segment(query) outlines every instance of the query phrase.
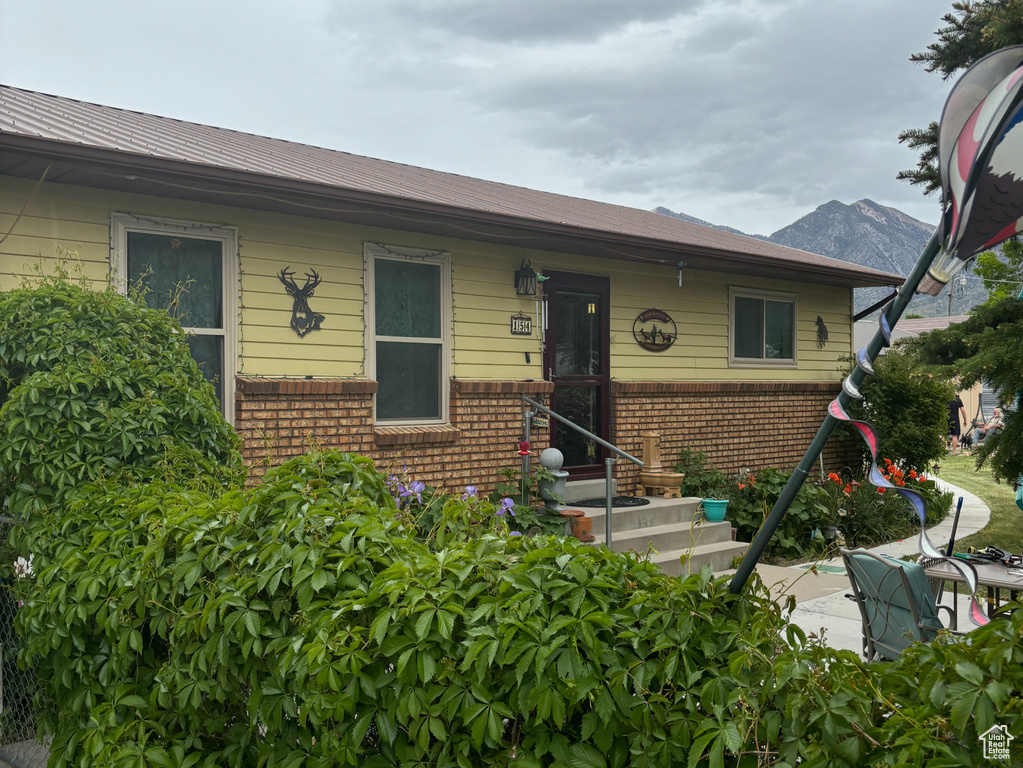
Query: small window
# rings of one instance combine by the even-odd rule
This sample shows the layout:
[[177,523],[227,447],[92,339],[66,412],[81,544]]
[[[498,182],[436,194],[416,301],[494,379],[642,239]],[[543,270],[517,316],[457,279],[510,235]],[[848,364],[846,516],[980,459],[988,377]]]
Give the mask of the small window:
[[730,289],[730,365],[796,365],[796,333],[795,328],[796,296],[738,289]]
[[366,315],[368,375],[377,381],[375,420],[381,424],[414,424],[447,422],[448,408],[450,301],[450,263],[448,255],[370,245],[366,245],[366,280],[367,310]]
[[215,388],[226,419],[233,424],[235,363],[236,357],[235,345],[237,314],[237,233],[234,228],[185,222],[150,219],[123,214],[112,214],[113,263],[122,291],[131,286],[144,290],[148,307],[166,310],[178,320],[188,334],[187,343],[204,376]]

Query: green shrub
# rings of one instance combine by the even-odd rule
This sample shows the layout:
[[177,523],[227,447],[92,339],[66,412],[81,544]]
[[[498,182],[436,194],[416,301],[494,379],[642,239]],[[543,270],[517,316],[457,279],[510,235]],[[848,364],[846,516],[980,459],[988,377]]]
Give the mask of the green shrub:
[[1019,735],[1023,673],[1023,610],[976,633],[968,644],[933,644],[889,665],[866,665],[851,652],[831,650],[786,622],[756,577],[739,597],[705,571],[681,581],[665,576],[645,560],[560,539],[513,537],[487,501],[449,498],[433,545],[417,540],[368,460],[346,455],[319,454],[290,461],[268,475],[263,486],[214,498],[160,481],[134,487],[98,483],[59,508],[34,516],[16,535],[18,546],[35,553],[35,578],[22,581],[24,662],[40,670],[43,733],[53,734],[51,765],[282,766],[500,766],[831,765],[978,764],[983,728],[995,721]]
[[[914,536],[920,532],[920,522],[917,512],[908,500],[896,491],[880,489],[866,482],[862,477],[854,484],[849,482],[852,478],[841,478],[833,472],[822,485],[830,500],[830,524],[839,528],[847,547],[870,547]],[[934,526],[945,518],[953,501],[953,494],[940,491],[933,480],[925,479],[914,470],[904,471],[888,459],[882,459],[880,466],[883,474],[894,484],[910,488],[924,496],[926,508],[926,527]]]
[[[125,764],[142,750],[153,764],[254,765],[321,764],[491,764],[507,761],[510,749],[522,765],[595,759],[602,753],[651,765],[682,758],[713,723],[726,719],[727,690],[720,676],[729,653],[752,648],[769,655],[778,641],[771,607],[760,597],[734,597],[705,573],[680,585],[643,560],[565,540],[509,536],[505,522],[480,500],[449,499],[434,548],[416,540],[365,458],[314,455],[289,462],[268,475],[263,486],[213,499],[160,482],[126,488],[106,482],[78,495],[58,511],[33,516],[18,542],[35,553],[36,578],[18,622],[26,638],[24,661],[39,670],[56,764]],[[732,730],[701,742],[708,749],[723,750]]]
[[681,496],[686,497],[712,497],[721,492],[727,481],[726,474],[708,465],[706,455],[702,452],[685,446],[680,452],[675,465],[675,472],[685,472],[685,477],[680,486]]
[[[821,540],[814,537],[828,524],[830,515],[830,497],[826,491],[814,483],[804,483],[790,505],[764,552],[765,558],[782,560],[811,559],[821,550]],[[791,473],[775,469],[765,469],[755,473],[747,473],[728,483],[722,493],[728,499],[727,518],[737,530],[737,539],[751,542],[775,504]]]
[[[893,347],[874,362],[875,375],[866,377],[860,388],[864,400],[852,400],[847,410],[852,418],[868,422],[877,429],[879,440],[879,456],[885,456],[901,466],[920,468],[928,467],[946,452],[944,439],[947,434],[947,403],[954,398],[953,388],[947,379],[937,377],[922,370],[918,363],[898,347]],[[857,435],[858,444],[863,444]]]
[[147,309],[112,290],[92,291],[57,276],[40,279],[38,286],[0,293],[0,498],[6,498],[11,514],[21,517],[49,502],[57,502],[78,485],[105,477],[191,479],[220,486],[239,483],[243,474],[237,438],[223,417],[212,386],[206,382],[191,357],[180,325],[164,312]]

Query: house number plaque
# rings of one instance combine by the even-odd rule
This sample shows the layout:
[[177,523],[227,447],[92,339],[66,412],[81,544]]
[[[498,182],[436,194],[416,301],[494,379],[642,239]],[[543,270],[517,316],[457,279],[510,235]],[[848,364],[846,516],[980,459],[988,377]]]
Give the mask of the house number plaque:
[[512,335],[523,335],[528,336],[532,334],[531,319],[528,315],[521,314],[512,315],[510,319],[510,331]]

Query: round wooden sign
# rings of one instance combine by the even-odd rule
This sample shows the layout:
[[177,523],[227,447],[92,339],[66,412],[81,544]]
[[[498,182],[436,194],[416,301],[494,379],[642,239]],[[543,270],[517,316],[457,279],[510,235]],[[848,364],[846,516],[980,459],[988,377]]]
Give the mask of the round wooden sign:
[[661,352],[672,346],[677,338],[677,328],[673,320],[666,312],[656,309],[648,309],[641,313],[633,323],[633,332],[636,342],[643,348],[650,351]]

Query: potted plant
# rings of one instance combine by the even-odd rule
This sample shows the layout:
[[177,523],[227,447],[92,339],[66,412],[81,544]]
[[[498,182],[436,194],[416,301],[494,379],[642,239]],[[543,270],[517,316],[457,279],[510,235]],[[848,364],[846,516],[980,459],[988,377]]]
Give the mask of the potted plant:
[[701,499],[701,505],[703,509],[704,519],[708,522],[723,522],[725,519],[728,499],[708,498]]

